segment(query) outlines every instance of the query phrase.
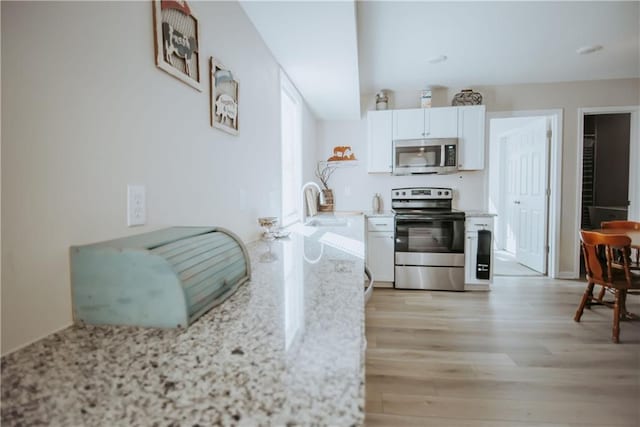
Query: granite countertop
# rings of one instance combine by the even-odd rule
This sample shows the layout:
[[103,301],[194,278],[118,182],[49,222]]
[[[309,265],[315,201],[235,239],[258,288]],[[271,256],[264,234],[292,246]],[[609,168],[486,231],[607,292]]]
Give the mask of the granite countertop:
[[367,217],[391,217],[395,216],[395,213],[389,210],[384,210],[380,212],[369,211],[365,211],[364,214]]
[[486,211],[471,210],[469,211],[464,211],[466,217],[496,217],[497,215],[498,214],[486,212]]
[[[3,426],[32,425],[115,426],[129,425],[186,426],[324,425],[339,426],[361,425],[364,419],[364,273],[363,216],[346,216],[348,226],[322,227],[293,226],[290,238],[271,242],[260,241],[249,245],[253,278],[221,305],[212,309],[186,329],[160,329],[113,326],[72,326],[2,358],[1,416]],[[269,247],[276,260],[268,263]]]

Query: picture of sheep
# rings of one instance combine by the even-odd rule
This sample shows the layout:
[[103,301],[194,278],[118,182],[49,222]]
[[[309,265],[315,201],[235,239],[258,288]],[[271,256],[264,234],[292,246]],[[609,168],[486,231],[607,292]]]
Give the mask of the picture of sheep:
[[211,90],[210,94],[211,122],[212,127],[219,129],[234,135],[238,134],[239,125],[238,123],[239,115],[238,90],[239,84],[232,72],[212,57],[210,59],[210,78]]

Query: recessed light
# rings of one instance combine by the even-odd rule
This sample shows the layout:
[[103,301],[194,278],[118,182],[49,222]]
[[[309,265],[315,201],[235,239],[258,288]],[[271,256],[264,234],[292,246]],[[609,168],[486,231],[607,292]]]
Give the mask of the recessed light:
[[446,61],[447,60],[447,56],[443,55],[437,55],[439,56],[434,56],[427,59],[428,62],[432,64],[434,64]]
[[603,46],[599,45],[586,45],[588,46],[583,46],[577,49],[576,52],[577,53],[581,55],[583,55],[590,54],[603,49]]

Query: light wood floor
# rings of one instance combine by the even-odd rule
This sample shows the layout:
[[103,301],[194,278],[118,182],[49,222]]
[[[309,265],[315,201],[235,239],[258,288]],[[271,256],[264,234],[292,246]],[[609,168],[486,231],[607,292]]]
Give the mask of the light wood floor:
[[[620,345],[611,343],[612,310],[603,306],[586,310],[579,324],[572,320],[585,286],[581,281],[558,281],[537,277],[498,277],[490,293],[460,293],[375,289],[366,311],[366,330],[368,345],[366,360],[366,426],[502,427],[537,426],[571,427],[606,426],[640,427],[640,321],[621,323]],[[640,314],[640,296],[628,296],[628,309]]]

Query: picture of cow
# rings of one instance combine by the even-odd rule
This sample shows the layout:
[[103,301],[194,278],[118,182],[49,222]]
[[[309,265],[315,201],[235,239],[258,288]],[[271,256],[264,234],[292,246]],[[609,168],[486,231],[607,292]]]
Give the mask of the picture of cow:
[[185,68],[186,74],[191,75],[190,62],[195,52],[197,52],[197,40],[193,37],[186,37],[175,29],[167,22],[162,22],[162,28],[164,44],[164,50],[165,60],[174,66],[173,55],[177,56],[185,61]]
[[154,32],[155,36],[154,43],[156,64],[159,68],[196,89],[202,92],[203,88],[201,79],[200,36],[200,26],[197,18],[186,0],[153,0],[153,6]]

